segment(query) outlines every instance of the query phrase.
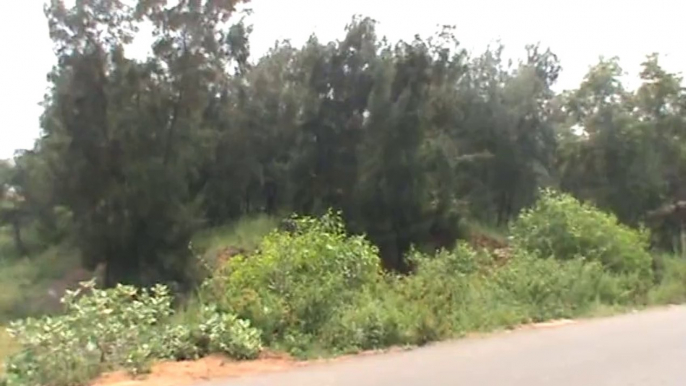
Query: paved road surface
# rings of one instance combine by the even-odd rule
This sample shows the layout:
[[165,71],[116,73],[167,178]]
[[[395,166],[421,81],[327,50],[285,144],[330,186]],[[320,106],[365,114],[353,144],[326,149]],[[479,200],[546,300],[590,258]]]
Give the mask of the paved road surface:
[[604,319],[581,321],[570,325],[496,334],[483,338],[472,338],[455,342],[443,343],[411,351],[355,358],[334,363],[308,366],[284,372],[253,376],[206,384],[213,386],[477,386],[658,386],[686,386],[686,307],[671,307]]

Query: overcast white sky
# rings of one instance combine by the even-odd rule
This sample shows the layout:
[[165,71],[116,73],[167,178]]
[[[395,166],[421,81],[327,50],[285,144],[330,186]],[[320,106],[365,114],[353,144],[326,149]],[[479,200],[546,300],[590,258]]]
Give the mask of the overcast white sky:
[[[255,28],[251,41],[254,55],[263,52],[278,39],[288,38],[300,45],[313,31],[322,39],[330,40],[342,37],[344,27],[355,13],[378,19],[380,33],[394,40],[411,38],[416,32],[425,35],[433,33],[440,24],[456,25],[459,39],[468,48],[479,51],[498,38],[504,43],[510,55],[520,55],[525,44],[539,42],[552,48],[560,57],[564,69],[558,88],[572,88],[579,82],[588,68],[601,56],[620,56],[624,68],[633,77],[646,54],[657,51],[663,55],[663,63],[669,70],[681,72],[686,70],[686,0],[425,0],[419,1],[390,0],[253,0],[251,6],[255,13],[250,19]],[[54,60],[42,10],[43,0],[0,0],[0,47],[4,51],[0,63],[0,159],[11,157],[16,148],[30,148],[39,132],[38,121],[42,109],[38,106],[47,85],[45,77]]]

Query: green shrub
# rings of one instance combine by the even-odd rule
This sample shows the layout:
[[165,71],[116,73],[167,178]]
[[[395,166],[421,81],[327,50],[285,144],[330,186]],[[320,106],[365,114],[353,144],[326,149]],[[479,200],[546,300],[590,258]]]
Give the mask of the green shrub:
[[[7,385],[34,384],[75,385],[84,383],[103,371],[121,367],[129,368],[134,372],[145,371],[147,365],[159,347],[146,342],[155,342],[158,335],[155,326],[171,313],[171,299],[165,287],[159,286],[150,291],[138,291],[133,287],[122,286],[106,291],[94,289],[94,282],[84,283],[81,289],[68,292],[63,299],[67,313],[61,316],[38,319],[31,318],[11,323],[9,332],[20,343],[20,351],[7,361]],[[87,295],[81,297],[82,291],[89,291]]]
[[221,353],[237,359],[251,359],[257,357],[262,349],[260,337],[260,331],[252,327],[248,321],[240,319],[236,315],[220,312],[215,305],[203,307],[202,316],[198,325],[194,327],[196,331],[196,338],[200,342],[206,342],[206,353]]
[[172,325],[168,323],[172,314],[171,297],[166,287],[159,285],[149,290],[139,290],[133,287],[120,285],[113,289],[105,290],[96,289],[93,281],[83,284],[79,290],[68,292],[62,300],[65,306],[65,314],[55,317],[31,318],[11,323],[9,333],[19,344],[19,351],[6,361],[5,385],[9,386],[18,385],[82,385],[104,371],[124,368],[134,373],[146,372],[153,360],[164,359],[196,358],[209,352],[224,353],[239,359],[255,357],[260,350],[259,332],[234,316],[221,313],[212,308],[206,308],[202,316],[202,323],[195,325]]
[[232,247],[237,249],[252,250],[258,246],[262,238],[278,227],[278,221],[276,218],[264,215],[257,215],[255,216],[243,217],[231,224],[209,228],[200,231],[193,236],[192,244],[196,252],[213,254],[218,252],[223,248]]
[[413,342],[418,344],[459,335],[470,331],[485,330],[519,323],[526,319],[526,315],[522,315],[508,303],[503,303],[499,297],[501,291],[493,282],[493,278],[501,268],[493,255],[483,250],[477,251],[465,243],[460,243],[451,251],[440,251],[434,256],[413,253],[409,258],[417,268],[414,275],[402,278],[396,282],[395,289],[403,298],[411,315],[415,318],[408,323]]
[[569,260],[583,257],[592,261],[598,261],[611,271],[617,273],[635,273],[644,278],[651,276],[651,257],[647,251],[649,237],[647,232],[634,230],[619,223],[614,215],[605,213],[586,203],[581,203],[570,195],[545,190],[534,207],[522,213],[511,227],[511,233],[515,246],[541,257],[552,257]]
[[415,343],[409,330],[415,315],[408,312],[407,305],[395,292],[389,284],[382,284],[364,292],[352,303],[341,307],[333,318],[323,327],[320,340],[324,346],[332,349],[337,352],[354,352],[362,350],[377,349],[391,346]]
[[12,355],[16,352],[17,348],[16,341],[9,334],[6,330],[7,329],[0,324],[0,382],[4,376],[4,367],[2,364]]
[[629,276],[607,273],[599,262],[585,260],[580,258],[567,261],[560,261],[549,258],[539,258],[522,252],[517,254],[503,267],[495,271],[490,282],[494,286],[495,300],[512,308],[525,317],[526,322],[534,322],[563,317],[571,317],[585,313],[596,304],[628,304],[636,301],[635,288],[635,281]]
[[465,242],[459,241],[453,250],[449,251],[444,249],[437,252],[434,256],[423,254],[413,250],[408,255],[407,259],[416,267],[415,272],[416,276],[436,277],[437,275],[444,278],[456,275],[468,275],[477,273],[486,269],[490,269],[494,263],[493,256],[488,252],[484,250],[477,251]]
[[251,359],[256,358],[262,349],[260,337],[260,331],[252,327],[248,321],[239,319],[234,315],[221,312],[213,305],[204,305],[192,319],[184,323],[172,323],[166,326],[161,332],[160,341],[164,343],[158,357],[179,360],[192,360],[201,358],[209,354],[223,354],[236,359]]
[[346,236],[340,215],[329,213],[318,219],[305,217],[294,220],[296,226],[294,232],[274,231],[264,238],[255,254],[248,256],[235,256],[228,261],[220,272],[203,285],[202,295],[206,301],[216,302],[222,310],[230,312],[250,321],[263,332],[263,337],[267,343],[285,339],[287,335],[317,336],[322,326],[334,316],[342,305],[350,304],[362,289],[378,280],[380,276],[380,262],[377,248],[360,236]]
[[[451,251],[443,250],[431,256],[412,250],[408,257],[414,270],[412,275],[400,276],[381,274],[377,249],[360,236],[346,236],[340,216],[330,213],[318,219],[296,217],[290,232],[274,231],[265,238],[254,255],[232,257],[212,279],[205,282],[200,293],[203,301],[218,305],[217,309],[247,320],[260,329],[265,343],[299,356],[322,352],[341,353],[399,345],[416,345],[460,335],[469,331],[484,330],[561,317],[569,317],[588,313],[600,305],[627,305],[642,301],[647,283],[645,268],[635,261],[650,260],[643,248],[643,234],[612,223],[605,224],[606,234],[576,232],[590,224],[562,218],[561,208],[579,217],[585,207],[573,200],[574,209],[565,209],[570,203],[568,197],[549,196],[515,225],[517,242],[507,255],[495,256],[484,250],[476,250],[462,241]],[[568,244],[559,250],[554,243],[535,243],[523,230],[536,229],[548,211],[552,214],[549,234]],[[608,251],[627,253],[635,264],[612,271]],[[628,251],[619,244],[627,241],[638,247],[637,251]],[[603,215],[591,208],[593,217]],[[563,260],[541,256],[562,256]],[[535,249],[540,244],[551,249]],[[540,238],[547,234],[539,231]]]
[[[414,253],[410,256],[416,267],[415,275],[394,279],[390,293],[382,294],[378,298],[392,302],[384,306],[374,305],[374,312],[379,313],[383,310],[402,310],[397,319],[401,329],[399,343],[420,344],[459,335],[466,332],[512,326],[528,322],[575,316],[589,312],[599,304],[622,305],[635,303],[640,297],[636,292],[638,278],[630,274],[621,275],[607,272],[599,262],[587,261],[580,258],[568,261],[539,258],[522,251],[515,251],[503,265],[485,251],[477,251],[461,242],[453,251],[442,251],[433,256]],[[395,315],[386,311],[381,316]],[[362,311],[366,307],[357,306]]]
[[459,335],[469,329],[480,327],[479,316],[474,313],[483,303],[481,288],[494,267],[494,258],[484,251],[476,251],[465,243],[460,243],[451,251],[443,250],[432,256],[415,251],[411,251],[408,257],[414,268],[414,274],[407,276],[398,276],[388,275],[386,281],[374,287],[374,292],[367,293],[358,302],[347,307],[336,320],[334,329],[344,342],[353,342],[355,348],[362,349],[375,348],[391,345],[418,345]]
[[680,304],[686,302],[686,262],[683,258],[670,256],[660,258],[661,272],[661,277],[659,283],[650,290],[649,297],[649,302],[653,304]]

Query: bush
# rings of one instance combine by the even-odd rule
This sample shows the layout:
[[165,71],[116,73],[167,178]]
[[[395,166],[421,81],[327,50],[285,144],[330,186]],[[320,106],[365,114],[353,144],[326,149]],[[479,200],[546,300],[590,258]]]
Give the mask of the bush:
[[[137,291],[134,287],[120,286],[112,290],[105,291],[94,289],[94,283],[85,283],[80,290],[68,292],[63,299],[66,309],[66,315],[56,317],[32,318],[12,323],[9,332],[20,344],[21,350],[7,361],[7,372],[8,384],[36,384],[75,385],[84,383],[103,371],[121,367],[129,368],[134,372],[144,371],[148,362],[159,348],[149,343],[156,342],[157,332],[155,326],[171,313],[171,299],[165,287],[157,286],[151,291]],[[85,296],[79,296],[84,290],[90,292]]]
[[585,258],[590,261],[597,261],[612,272],[623,274],[636,274],[643,278],[650,278],[652,259],[647,251],[649,236],[647,232],[634,230],[619,223],[614,215],[605,213],[588,204],[581,203],[570,195],[545,190],[534,207],[522,213],[511,227],[511,233],[515,246],[538,256],[569,260],[579,258]]
[[659,283],[650,290],[649,297],[650,304],[680,304],[686,302],[686,262],[683,258],[670,256],[660,258],[661,276]]
[[470,331],[484,330],[583,314],[599,304],[630,304],[636,299],[632,276],[607,273],[599,262],[588,262],[580,258],[568,261],[538,258],[522,251],[516,252],[504,262],[484,251],[476,251],[465,243],[460,243],[451,251],[441,251],[432,256],[413,251],[409,257],[416,269],[412,276],[388,276],[386,281],[370,287],[353,302],[342,307],[323,329],[321,340],[328,347],[344,352],[379,348],[394,345],[417,345],[457,336]]
[[495,271],[491,279],[495,296],[494,300],[513,309],[524,318],[521,322],[536,322],[563,317],[571,317],[585,313],[596,304],[629,304],[637,299],[635,292],[635,280],[628,276],[607,273],[600,263],[594,261],[588,262],[581,258],[565,261],[560,261],[549,258],[539,258],[521,251],[511,258],[507,265]]
[[139,290],[133,287],[120,285],[111,290],[97,290],[92,282],[84,283],[79,290],[68,292],[62,300],[65,306],[65,314],[57,317],[30,318],[12,323],[7,331],[19,343],[19,351],[7,360],[5,385],[77,385],[84,384],[104,371],[125,368],[135,374],[147,371],[152,360],[200,356],[208,352],[220,352],[239,358],[253,357],[260,351],[259,332],[234,316],[222,314],[211,308],[205,309],[203,324],[187,326],[167,324],[172,313],[170,295],[166,287],[159,285],[149,290]]
[[460,276],[469,275],[493,268],[494,260],[492,255],[485,250],[481,250],[477,251],[466,242],[460,241],[452,251],[440,250],[433,256],[425,254],[412,250],[407,257],[411,264],[416,267],[415,272],[416,276],[435,277],[439,277],[446,279],[455,276]]
[[277,228],[278,220],[272,217],[264,215],[258,215],[243,217],[231,224],[209,228],[200,231],[195,234],[192,239],[192,245],[194,250],[199,253],[212,255],[220,252],[222,248],[230,247],[240,250],[253,250],[259,243],[263,237],[273,230]]
[[240,319],[236,316],[232,314],[220,312],[216,306],[204,306],[200,321],[195,328],[195,336],[198,341],[206,344],[206,353],[221,353],[237,359],[252,359],[258,356],[262,348],[260,337],[260,331],[252,327],[248,321]]
[[338,311],[341,306],[352,302],[365,287],[376,282],[380,277],[380,264],[377,248],[360,236],[347,236],[339,214],[329,213],[318,219],[305,217],[294,219],[295,227],[294,232],[274,231],[264,238],[256,253],[250,256],[236,256],[231,258],[219,273],[204,284],[202,294],[207,301],[216,302],[221,310],[233,313],[250,321],[263,331],[264,340],[269,343],[279,340],[283,341],[288,335],[317,336],[320,330]]
[[620,305],[631,304],[640,298],[636,293],[636,277],[630,274],[622,275],[608,273],[599,262],[589,262],[579,258],[568,261],[538,258],[523,251],[514,251],[504,263],[483,251],[476,251],[467,244],[461,243],[452,251],[442,251],[433,256],[413,252],[410,258],[416,268],[415,275],[391,279],[389,288],[378,292],[377,297],[362,304],[352,306],[340,318],[338,331],[340,336],[362,348],[372,348],[394,339],[394,344],[420,344],[461,335],[466,332],[513,326],[519,324],[580,315],[590,311],[599,304]]
[[177,360],[192,360],[201,358],[209,354],[223,354],[235,359],[251,359],[256,358],[262,349],[260,337],[260,331],[252,327],[248,321],[239,319],[234,315],[218,311],[216,306],[204,305],[199,313],[193,317],[192,321],[184,323],[173,323],[165,326],[160,335],[164,349],[159,353],[159,357]]
[[324,346],[342,353],[381,348],[397,345],[411,344],[416,343],[409,330],[414,315],[408,312],[407,305],[393,290],[389,284],[380,284],[379,286],[364,292],[352,303],[341,307],[335,316],[322,328],[321,341]]
[[379,348],[394,345],[420,345],[462,334],[465,330],[483,327],[480,322],[483,302],[482,288],[494,266],[494,259],[484,251],[476,251],[465,243],[459,243],[453,251],[443,250],[432,256],[413,250],[408,257],[415,269],[411,276],[388,275],[375,286],[371,286],[352,303],[342,308],[326,327],[322,339],[330,346],[342,351],[353,351]]

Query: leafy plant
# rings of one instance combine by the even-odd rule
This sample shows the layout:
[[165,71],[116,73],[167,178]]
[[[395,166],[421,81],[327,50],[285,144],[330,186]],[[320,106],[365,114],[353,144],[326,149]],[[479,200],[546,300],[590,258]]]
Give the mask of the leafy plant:
[[252,327],[248,321],[240,319],[233,314],[219,312],[216,305],[204,307],[201,322],[196,328],[201,341],[207,342],[207,351],[213,353],[222,353],[238,359],[251,359],[257,357],[262,348],[260,336],[260,331]]
[[110,290],[97,290],[93,281],[85,283],[76,291],[68,291],[62,300],[65,306],[65,314],[57,317],[31,318],[11,323],[9,333],[20,343],[21,351],[9,359],[7,365],[8,384],[50,384],[69,385],[82,383],[103,371],[124,366],[135,373],[144,371],[150,361],[161,348],[155,344],[156,326],[171,314],[171,298],[165,286],[156,286],[151,290],[139,291],[133,287],[120,285]]
[[581,258],[565,261],[561,261],[550,258],[543,259],[521,251],[510,260],[507,265],[495,271],[491,278],[491,282],[495,296],[498,301],[519,309],[526,317],[526,321],[540,321],[562,317],[571,317],[584,313],[597,303],[608,304],[629,304],[641,298],[635,294],[634,282],[631,276],[612,274],[604,270],[603,266],[597,261],[586,261]]
[[340,215],[330,212],[320,218],[303,217],[294,219],[294,232],[275,231],[266,236],[255,254],[248,256],[235,256],[228,261],[219,274],[205,283],[203,292],[206,300],[216,301],[221,310],[236,314],[241,318],[248,319],[263,332],[263,337],[267,343],[283,339],[291,331],[296,331],[300,334],[316,334],[334,316],[341,305],[350,304],[360,291],[380,278],[380,267],[377,249],[361,236],[347,236]]
[[649,236],[645,230],[635,230],[619,223],[614,215],[603,212],[587,203],[581,203],[570,195],[549,190],[542,190],[540,198],[532,208],[523,212],[510,228],[515,246],[540,257],[553,257],[566,260],[581,258],[600,262],[606,268],[613,272],[627,274],[633,273],[645,278],[650,277],[652,258],[647,251]]
[[320,340],[325,346],[337,352],[346,352],[371,349],[376,349],[394,345],[409,344],[413,343],[408,331],[407,321],[412,315],[407,312],[406,304],[393,290],[388,283],[383,283],[361,294],[355,301],[340,308],[336,316],[330,319],[328,323],[323,327]]
[[666,304],[673,303],[678,304],[686,302],[686,261],[682,257],[660,257],[661,273],[661,277],[659,282],[650,290],[649,297],[650,302],[654,304]]
[[78,290],[68,292],[63,298],[65,314],[55,317],[31,318],[11,323],[8,331],[20,346],[19,352],[7,359],[5,380],[6,386],[21,385],[57,385],[62,386],[81,385],[104,371],[124,368],[137,375],[149,370],[151,362],[158,359],[184,359],[197,358],[208,353],[223,353],[239,359],[255,357],[261,349],[258,331],[250,327],[246,321],[239,320],[233,315],[222,313],[211,307],[204,308],[200,324],[185,326],[170,323],[172,299],[168,289],[161,285],[141,290],[131,286],[119,285],[113,289],[103,290],[95,288],[94,280],[82,284]]

